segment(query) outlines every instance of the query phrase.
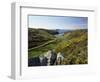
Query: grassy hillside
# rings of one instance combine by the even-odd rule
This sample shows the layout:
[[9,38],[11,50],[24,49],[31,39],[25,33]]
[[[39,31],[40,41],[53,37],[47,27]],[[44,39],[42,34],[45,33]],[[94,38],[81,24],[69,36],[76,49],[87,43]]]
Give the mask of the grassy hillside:
[[56,51],[57,52],[62,52],[64,55],[64,64],[84,64],[88,63],[87,47],[87,30],[86,29],[84,30],[78,30],[70,32],[65,34],[62,41],[61,42],[57,44]]
[[46,31],[41,29],[38,29],[28,28],[28,48],[30,48],[35,47],[44,43],[55,38],[55,37]]
[[[63,36],[57,37],[54,36],[54,34],[58,32],[54,31],[53,32],[51,31],[40,29],[31,29],[30,27],[29,32],[29,49],[32,48],[34,49],[29,50],[28,53],[28,57],[30,58],[42,55],[49,50],[53,50],[53,48],[56,52],[56,53],[60,52],[62,53],[64,57],[64,61],[63,63],[64,65],[68,64],[66,65],[71,64],[87,64],[88,62],[87,47],[87,39],[88,39],[87,35],[87,31],[86,29],[80,30],[76,30],[68,32],[66,32]],[[43,46],[38,46],[41,45]],[[38,48],[35,48],[36,47]]]

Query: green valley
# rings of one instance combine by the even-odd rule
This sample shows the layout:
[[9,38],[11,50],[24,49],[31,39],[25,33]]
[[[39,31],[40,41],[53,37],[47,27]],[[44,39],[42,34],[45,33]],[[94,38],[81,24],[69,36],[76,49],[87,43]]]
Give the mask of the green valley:
[[53,50],[57,53],[61,52],[64,58],[64,60],[62,64],[62,65],[77,64],[87,64],[88,62],[88,51],[87,53],[88,45],[87,47],[88,43],[87,45],[88,41],[88,37],[87,33],[88,33],[87,31],[89,30],[85,29],[71,30],[66,32],[65,31],[63,35],[59,35],[58,31],[56,30],[39,29],[28,28],[28,56],[29,60],[31,58],[37,57],[43,55],[49,50]]

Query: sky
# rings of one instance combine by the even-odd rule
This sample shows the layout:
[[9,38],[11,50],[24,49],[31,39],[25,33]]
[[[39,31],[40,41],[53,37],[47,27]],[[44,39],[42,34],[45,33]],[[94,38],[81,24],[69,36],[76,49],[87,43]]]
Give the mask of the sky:
[[33,15],[29,15],[31,16],[28,16],[28,22],[29,26],[28,24],[29,28],[37,28],[52,29],[64,29],[68,30],[83,29],[87,29],[88,25],[88,17],[76,17],[72,16],[74,17],[70,16],[39,16],[35,15],[37,16]]

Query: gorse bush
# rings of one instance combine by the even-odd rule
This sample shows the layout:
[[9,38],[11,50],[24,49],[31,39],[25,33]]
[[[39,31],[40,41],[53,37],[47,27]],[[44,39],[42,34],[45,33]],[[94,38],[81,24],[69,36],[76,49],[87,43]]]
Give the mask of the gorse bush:
[[62,52],[64,55],[64,64],[87,64],[88,63],[87,48],[87,30],[82,30],[84,31],[80,30],[77,30],[79,31],[75,31],[67,34],[67,32],[64,36],[65,38],[62,42],[58,43],[58,45],[56,47],[56,52]]

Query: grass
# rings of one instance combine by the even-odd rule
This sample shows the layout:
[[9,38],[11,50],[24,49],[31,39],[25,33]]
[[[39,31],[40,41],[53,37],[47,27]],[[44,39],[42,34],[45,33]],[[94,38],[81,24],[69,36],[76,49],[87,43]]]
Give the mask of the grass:
[[42,55],[49,50],[54,49],[55,49],[55,48],[57,44],[57,40],[53,40],[55,41],[48,44],[38,48],[31,50],[28,51],[28,58],[36,57],[40,55]]

